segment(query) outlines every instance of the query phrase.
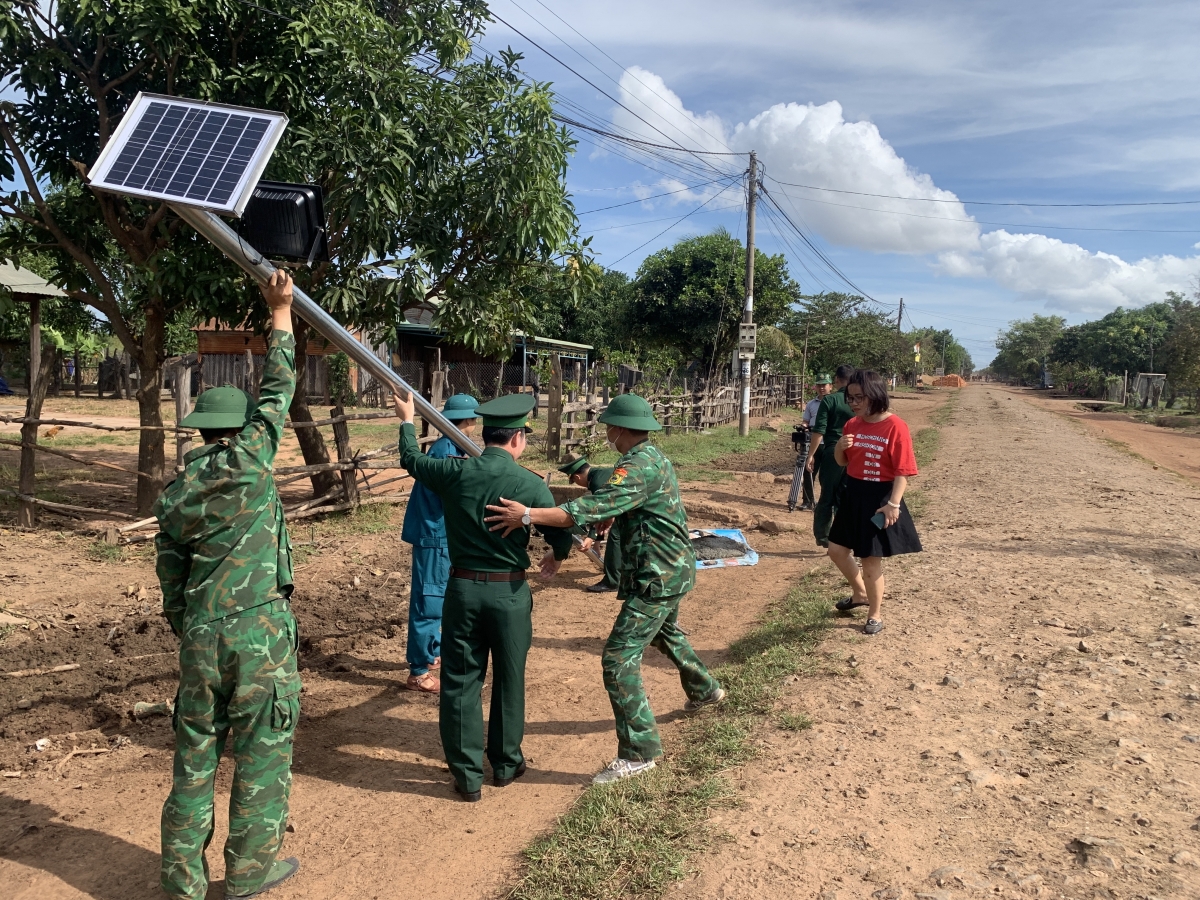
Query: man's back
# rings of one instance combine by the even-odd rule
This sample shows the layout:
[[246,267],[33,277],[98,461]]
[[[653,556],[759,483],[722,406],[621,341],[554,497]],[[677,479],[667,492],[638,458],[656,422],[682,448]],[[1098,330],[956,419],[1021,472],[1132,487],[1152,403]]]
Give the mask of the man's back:
[[[405,423],[401,436],[402,465],[442,500],[450,559],[452,566],[473,571],[494,572],[525,570],[530,564],[527,548],[530,531],[519,528],[506,538],[485,523],[487,505],[497,503],[501,496],[529,507],[550,507],[554,505],[553,497],[541,478],[520,466],[508,452],[498,447],[487,447],[478,458],[433,460],[415,451],[415,432],[408,438],[413,426]],[[570,547],[570,534],[559,529],[544,529],[547,540],[559,550],[563,559]]]
[[237,435],[195,449],[186,454],[184,471],[165,489],[153,508],[161,529],[157,538],[158,570],[164,593],[164,609],[176,630],[238,613],[289,593],[293,582],[290,547],[272,470],[295,385],[294,337],[276,330],[270,337],[259,401],[247,425]]

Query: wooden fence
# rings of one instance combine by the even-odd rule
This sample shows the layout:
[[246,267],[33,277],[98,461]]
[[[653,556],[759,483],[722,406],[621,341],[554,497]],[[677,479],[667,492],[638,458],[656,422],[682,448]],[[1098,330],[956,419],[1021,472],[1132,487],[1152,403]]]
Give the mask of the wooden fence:
[[[628,392],[628,383],[616,385],[605,364],[593,364],[586,372],[578,361],[564,367],[557,354],[551,354],[551,379],[545,405],[547,417],[546,452],[549,461],[558,462],[565,454],[602,440],[598,416],[608,406],[612,392]],[[702,431],[739,420],[740,386],[737,382],[681,379],[676,389],[668,378],[665,384],[647,385],[644,381],[632,390],[648,399],[667,436],[678,430]],[[802,384],[799,376],[757,376],[751,388],[750,418],[766,418],[787,407],[796,407],[802,403]]]

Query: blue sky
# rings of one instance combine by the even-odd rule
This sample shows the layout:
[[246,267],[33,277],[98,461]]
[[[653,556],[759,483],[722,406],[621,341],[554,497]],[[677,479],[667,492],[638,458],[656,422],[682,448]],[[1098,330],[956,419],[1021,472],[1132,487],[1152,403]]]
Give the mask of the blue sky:
[[[990,360],[996,329],[1012,319],[1053,311],[1075,322],[1160,299],[1167,289],[1190,291],[1200,270],[1200,205],[1082,208],[977,205],[969,202],[1088,203],[1200,200],[1200,63],[1194,50],[1200,3],[984,2],[830,3],[702,0],[581,4],[552,0],[492,0],[492,11],[597,85],[589,85],[501,23],[492,23],[481,43],[488,52],[510,46],[526,54],[525,69],[534,78],[553,82],[564,114],[653,142],[711,151],[758,151],[767,171],[767,190],[843,274],[891,309],[903,296],[913,324],[953,328],[980,365]],[[584,132],[568,178],[580,212],[675,190],[672,195],[581,217],[602,263],[632,273],[647,253],[720,225],[744,233],[739,188],[702,183],[745,168],[745,157],[693,157],[674,152],[665,160],[622,151]],[[760,202],[758,246],[786,254],[805,291],[848,289],[829,269],[802,250],[777,212],[763,213]],[[673,221],[708,200],[708,206],[663,234]],[[869,197],[812,188],[886,195]]]

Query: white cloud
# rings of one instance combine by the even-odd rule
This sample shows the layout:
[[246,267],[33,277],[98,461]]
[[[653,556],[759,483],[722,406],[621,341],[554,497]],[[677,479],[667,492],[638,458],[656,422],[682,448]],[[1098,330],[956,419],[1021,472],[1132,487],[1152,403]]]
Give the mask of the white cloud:
[[1038,234],[1011,234],[1003,229],[981,235],[979,252],[972,254],[945,254],[939,260],[939,268],[947,274],[962,277],[986,277],[1030,300],[1043,300],[1048,307],[1081,313],[1104,313],[1118,306],[1135,307],[1162,299],[1167,290],[1185,291],[1200,272],[1200,257],[1183,258],[1171,255],[1143,258],[1131,264],[1112,254],[1089,251],[1081,246]]
[[[1186,290],[1200,272],[1200,258],[1164,255],[1127,262],[1120,257],[1038,234],[1014,234],[1002,229],[984,233],[952,192],[937,188],[931,177],[910,167],[870,121],[847,122],[841,104],[777,104],[731,129],[715,113],[693,114],[657,74],[635,67],[621,77],[622,102],[682,145],[709,150],[756,150],[773,181],[908,198],[935,199],[949,202],[917,204],[908,201],[781,187],[769,180],[766,187],[807,227],[833,243],[869,251],[933,256],[935,271],[957,278],[986,278],[1026,299],[1044,302],[1049,307],[1083,313],[1106,312],[1119,305],[1138,306],[1161,299],[1167,290]],[[627,110],[617,107],[613,124],[658,143],[665,138]]]
[[[717,115],[691,113],[658,75],[636,67],[621,76],[622,99],[628,109],[616,108],[613,122],[622,129],[662,143],[665,135],[683,145],[712,151],[756,149],[766,170],[776,181],[913,198],[947,200],[916,216],[892,214],[913,212],[912,202],[827,193],[771,184],[770,189],[782,205],[794,208],[806,224],[832,242],[877,252],[928,253],[969,250],[977,246],[979,229],[952,193],[936,187],[930,177],[909,167],[871,122],[846,122],[841,105],[836,100],[820,105],[778,104],[730,131]],[[647,123],[662,130],[658,134]]]

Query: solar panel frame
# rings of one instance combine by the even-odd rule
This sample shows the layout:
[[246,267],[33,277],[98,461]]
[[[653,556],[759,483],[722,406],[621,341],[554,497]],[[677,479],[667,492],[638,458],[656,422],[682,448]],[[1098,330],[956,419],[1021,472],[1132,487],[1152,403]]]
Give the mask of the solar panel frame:
[[283,113],[139,92],[89,172],[88,179],[95,190],[195,206],[240,217],[289,121]]

